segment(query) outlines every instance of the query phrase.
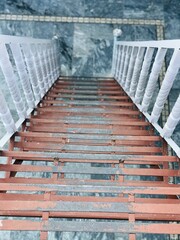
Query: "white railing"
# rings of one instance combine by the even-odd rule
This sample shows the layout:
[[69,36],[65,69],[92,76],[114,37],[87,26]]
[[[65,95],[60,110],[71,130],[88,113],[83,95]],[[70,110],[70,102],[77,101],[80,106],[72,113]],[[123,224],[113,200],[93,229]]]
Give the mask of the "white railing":
[[[59,53],[57,40],[35,39],[31,38],[0,35],[0,69],[3,79],[8,87],[8,90],[16,109],[18,116],[18,120],[14,122],[13,116],[8,105],[7,96],[5,96],[1,83],[0,90],[0,118],[5,128],[6,133],[0,140],[0,149],[6,143],[13,134],[21,125],[25,119],[32,111],[49,89],[60,74]],[[21,89],[19,86],[20,83]]]
[[[118,40],[118,36],[121,35],[121,31],[115,30],[114,33],[114,48],[113,52],[112,75],[130,97],[139,109],[152,124],[160,134],[174,150],[178,157],[180,157],[180,147],[173,141],[171,137],[176,127],[180,120],[180,94],[163,128],[158,123],[161,113],[166,102],[174,81],[178,73],[180,66],[180,40],[145,41],[133,42],[124,42]],[[157,90],[157,82],[161,72],[167,54],[170,60],[156,99],[151,112],[149,114],[149,109],[153,96],[155,90]],[[168,53],[169,50],[173,51],[171,58]]]

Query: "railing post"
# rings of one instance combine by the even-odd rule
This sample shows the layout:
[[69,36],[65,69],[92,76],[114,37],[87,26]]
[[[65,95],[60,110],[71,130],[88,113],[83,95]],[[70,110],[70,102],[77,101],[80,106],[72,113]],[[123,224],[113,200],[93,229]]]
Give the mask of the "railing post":
[[42,97],[44,96],[45,92],[45,83],[43,77],[42,69],[41,68],[41,64],[38,52],[36,48],[36,44],[29,44],[30,49],[29,50],[30,56],[32,57],[33,61],[34,68],[35,72],[35,76],[36,75],[40,90],[41,96]]
[[10,46],[16,66],[17,70],[17,72],[21,81],[22,86],[28,105],[30,108],[34,108],[35,104],[33,103],[35,102],[29,78],[28,73],[27,74],[25,63],[22,54],[21,49],[18,43],[11,43]]
[[167,49],[163,49],[159,48],[157,53],[155,59],[150,75],[149,79],[145,92],[142,102],[142,110],[143,112],[147,112],[155,89],[157,81],[158,81],[158,77],[161,70],[162,65],[164,60],[165,54],[166,56]]
[[44,45],[43,43],[39,43],[37,47],[36,47],[38,52],[40,63],[41,61],[41,69],[43,76],[43,77],[45,84],[45,92],[47,92],[50,86],[49,84],[47,71],[46,69],[46,65],[44,52],[43,45]]
[[117,45],[117,56],[115,64],[115,71],[114,78],[117,79],[119,74],[119,70],[122,54],[122,50],[123,46]]
[[151,118],[151,122],[153,123],[157,122],[159,118],[166,100],[170,91],[174,81],[179,69],[180,65],[180,52],[179,50],[175,50],[172,57],[164,79],[162,83],[162,85],[156,100],[154,107],[152,111]]
[[135,61],[138,50],[138,49],[137,47],[133,47],[132,53],[131,53],[129,65],[127,73],[127,79],[126,77],[125,87],[124,87],[127,92],[129,92],[130,84],[131,84],[131,80],[133,72],[134,66]]
[[21,118],[25,118],[26,116],[26,112],[25,105],[22,99],[22,98],[17,82],[12,66],[10,62],[8,53],[4,44],[1,43],[0,46],[0,65],[5,78],[7,84],[12,97],[16,108],[19,116]]
[[122,77],[121,84],[124,88],[126,80],[127,76],[128,67],[129,63],[130,55],[131,57],[132,47],[129,46],[127,49],[125,59],[124,66],[122,74]]
[[53,84],[54,80],[53,72],[53,68],[51,58],[51,49],[49,48],[51,48],[50,44],[47,44],[47,55],[48,63],[49,75],[51,86]]
[[127,46],[123,46],[122,49],[122,53],[120,63],[119,71],[117,79],[120,84],[122,80],[122,75],[124,64],[125,58],[127,51],[128,46],[127,48]]
[[50,48],[49,44],[47,44],[46,49],[46,61],[48,74],[49,84],[50,85],[54,84],[53,83],[51,70],[50,57],[49,56],[50,52],[49,48]]
[[30,51],[30,46],[27,44],[22,44],[22,49],[24,54],[25,60],[27,67],[27,68],[29,75],[33,91],[34,91],[34,94],[37,101],[39,101],[41,97],[40,94],[40,90],[37,78],[34,67],[34,60],[32,55]]
[[54,69],[55,73],[55,81],[59,76],[59,69],[58,56],[59,52],[58,54],[57,41],[59,40],[54,40],[53,43],[52,49],[54,61],[54,65],[55,71]]
[[54,44],[52,44],[51,47],[51,59],[53,71],[53,83],[57,78],[57,72],[55,59],[54,48]]
[[111,71],[113,78],[115,74],[115,68],[118,58],[118,48],[117,41],[118,37],[122,35],[122,30],[120,29],[114,29],[113,33],[114,39],[113,51],[112,62],[112,69]]
[[172,134],[175,128],[180,120],[180,94],[171,112],[163,129],[162,134],[163,137],[171,137]]
[[3,94],[2,93],[0,89],[0,101],[1,105],[0,110],[0,116],[3,124],[7,132],[12,134],[13,133],[16,131],[16,127],[13,119],[7,104]]
[[140,103],[143,97],[144,91],[146,86],[147,80],[148,75],[150,66],[151,65],[152,57],[154,52],[154,48],[148,48],[146,51],[146,52],[143,63],[142,68],[140,75],[139,80],[137,87],[137,89],[135,95],[135,101],[136,103]]
[[139,47],[135,63],[133,73],[131,82],[130,87],[130,91],[129,93],[131,97],[134,97],[136,90],[136,88],[137,86],[140,73],[143,61],[144,54],[145,50],[145,47]]

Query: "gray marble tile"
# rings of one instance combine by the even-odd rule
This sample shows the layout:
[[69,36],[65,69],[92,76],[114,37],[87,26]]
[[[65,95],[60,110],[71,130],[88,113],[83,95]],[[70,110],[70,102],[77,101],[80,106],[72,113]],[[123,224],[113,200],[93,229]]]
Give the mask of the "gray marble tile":
[[156,40],[156,26],[150,26],[127,25],[123,25],[118,27],[121,28],[122,32],[122,34],[119,40],[126,41],[130,41],[147,40]]
[[180,1],[178,0],[164,0],[164,13],[167,14],[169,13],[171,16],[176,15],[179,17],[180,20]]
[[85,6],[85,16],[94,17],[101,17],[118,18],[122,18],[123,16],[123,0],[89,0],[84,0]]
[[163,13],[164,7],[163,0],[158,0],[160,1],[154,0],[145,0],[141,1],[127,0],[129,1],[124,1],[124,17],[127,18],[133,18],[156,19],[163,19]]
[[113,37],[113,25],[109,25],[101,24],[103,25],[95,24],[75,24],[74,38],[73,53],[73,75],[78,76],[82,75],[83,76],[96,76],[100,75],[103,76],[110,74],[111,66],[112,51]]
[[[50,234],[49,235],[49,239],[52,240],[112,240],[119,239],[115,238],[115,234],[109,233],[89,233],[81,232],[83,233],[75,232],[66,232],[60,233],[62,232],[58,232]],[[123,240],[126,240],[126,238],[123,238]]]
[[165,39],[180,39],[180,16],[176,15],[165,14]]
[[25,36],[32,37],[33,36],[34,26],[34,22],[11,21],[0,21],[0,34],[11,35],[21,36]]
[[40,0],[36,1],[28,0],[9,0],[5,1],[5,10],[7,13],[22,14],[43,15],[47,15],[68,16],[83,16],[84,14],[84,0],[79,0],[73,1],[69,0],[63,1],[65,0],[50,0],[52,1],[46,0]]
[[37,9],[41,14],[48,15],[67,16],[83,16],[84,14],[84,0],[79,0],[73,1],[69,0],[63,1],[65,0],[50,0],[52,1],[46,0],[40,0],[38,1],[33,1],[32,5],[33,9]]
[[41,38],[50,39],[55,35],[57,35],[58,29],[58,27],[56,23],[50,22],[34,22],[33,37],[37,38]]
[[157,39],[156,34],[156,26],[135,26],[135,40],[145,40],[143,41],[147,40],[145,41],[155,40]]
[[[32,1],[30,0],[5,0],[1,2],[4,2],[4,9],[6,13],[19,14],[39,14],[39,10],[38,9],[34,9],[32,5]],[[38,0],[37,2],[39,2]]]
[[5,5],[4,1],[0,1],[0,13],[4,13],[5,9]]

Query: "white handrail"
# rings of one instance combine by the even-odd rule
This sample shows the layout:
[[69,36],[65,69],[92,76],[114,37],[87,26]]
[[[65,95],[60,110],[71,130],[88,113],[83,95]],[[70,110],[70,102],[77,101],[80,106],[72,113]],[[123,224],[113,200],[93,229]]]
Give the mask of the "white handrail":
[[[10,110],[6,101],[6,97],[3,93],[3,89],[0,88],[0,118],[5,128],[7,133],[0,139],[0,147],[1,149],[4,145],[14,133],[21,125],[25,119],[32,111],[46,93],[50,88],[54,82],[60,75],[59,59],[59,55],[57,45],[57,40],[36,39],[32,38],[12,36],[0,35],[0,67],[7,85],[8,87],[9,93],[14,103],[17,112],[20,118],[15,122],[13,118],[13,115]],[[19,79],[23,94],[19,88]],[[25,102],[23,101],[25,96]]]
[[[176,127],[180,120],[180,95],[177,100],[163,128],[159,125],[158,120],[162,112],[165,102],[166,102],[174,81],[180,68],[180,40],[143,41],[136,41],[132,42],[118,41],[117,33],[114,37],[113,62],[112,74],[139,109],[152,124],[160,134],[168,143],[180,158],[180,147],[173,141],[171,137]],[[168,49],[174,50],[172,56],[160,88],[151,113],[148,112],[150,104],[152,100],[154,92],[157,87],[157,83]]]
[[139,47],[143,47],[148,48],[146,47],[158,48],[175,49],[180,49],[179,42],[180,40],[178,39],[174,40],[167,40],[151,41],[116,41],[117,46],[118,45],[125,46],[123,45],[128,46],[130,46],[135,47],[133,46]]

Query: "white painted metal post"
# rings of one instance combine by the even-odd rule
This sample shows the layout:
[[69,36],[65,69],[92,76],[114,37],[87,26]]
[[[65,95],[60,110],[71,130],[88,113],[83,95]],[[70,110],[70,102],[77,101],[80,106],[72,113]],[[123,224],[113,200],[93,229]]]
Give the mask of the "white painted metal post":
[[28,44],[22,44],[22,48],[24,55],[27,68],[29,76],[33,91],[34,91],[34,94],[37,101],[39,101],[41,97],[40,90],[37,78],[34,67],[34,59],[30,52],[30,48]]
[[116,45],[117,39],[118,37],[122,35],[122,30],[120,29],[114,29],[113,33],[114,39],[113,51],[112,62],[112,68],[111,72],[113,77],[115,76],[115,69],[116,71],[115,67],[118,59],[118,46]]
[[120,63],[119,71],[117,79],[120,84],[122,79],[122,74],[124,63],[126,53],[127,49],[127,46],[123,46],[122,51],[122,53]]
[[55,81],[59,76],[59,70],[58,55],[59,55],[57,45],[57,41],[59,40],[55,40],[53,43],[53,47],[52,45],[53,49],[53,54],[54,60],[55,74]]
[[180,50],[175,50],[172,57],[163,81],[162,84],[161,88],[157,97],[154,107],[152,111],[151,118],[151,122],[153,123],[157,122],[159,118],[166,100],[168,96],[171,89],[173,83],[180,67]]
[[133,47],[132,53],[131,53],[129,65],[127,73],[127,76],[125,85],[125,89],[128,93],[129,92],[130,84],[131,84],[131,80],[133,72],[135,60],[137,55],[138,49],[137,47]]
[[48,64],[49,70],[49,74],[51,85],[52,85],[54,81],[53,70],[51,59],[51,51],[50,47],[51,49],[50,44],[48,44],[47,49],[47,54]]
[[47,92],[50,87],[48,76],[47,72],[46,59],[46,44],[42,43],[44,44],[39,44],[39,49],[42,63],[42,67],[43,77],[45,84],[45,91]]
[[143,97],[147,81],[147,78],[148,76],[151,63],[153,54],[154,52],[154,48],[148,48],[146,51],[146,52],[143,63],[142,68],[139,79],[135,96],[135,101],[136,103],[140,103]]
[[112,60],[112,64],[111,73],[113,78],[115,75],[116,68],[116,64],[118,59],[118,45],[116,45],[117,39],[117,38],[114,34],[114,40],[113,51]]
[[51,86],[50,76],[49,73],[48,65],[47,50],[47,44],[43,44],[42,46],[41,44],[41,51],[43,55],[44,67],[44,72],[46,76],[48,86],[48,90]]
[[24,104],[19,88],[17,84],[17,80],[13,70],[12,66],[10,62],[8,53],[6,47],[4,46],[6,45],[1,43],[0,46],[0,66],[4,75],[5,79],[12,97],[14,103],[17,111],[20,118],[25,118],[26,114],[25,104]]
[[125,61],[123,70],[122,77],[122,79],[121,84],[124,88],[127,76],[128,67],[129,63],[130,55],[131,57],[132,48],[133,47],[129,46],[126,53]]
[[49,55],[49,44],[47,44],[45,54],[46,52],[46,64],[48,75],[48,80],[50,87],[52,84],[52,78],[51,69]]
[[3,94],[1,90],[0,91],[0,117],[5,128],[8,133],[14,133],[16,130],[15,122],[14,121],[11,114],[6,102],[6,101]]
[[122,55],[122,48],[124,47],[117,45],[117,59],[115,67],[116,67],[115,72],[115,76],[114,74],[116,81],[118,79],[119,71],[120,63]]
[[29,52],[31,56],[31,57],[33,60],[34,69],[36,74],[35,74],[37,78],[41,94],[41,97],[43,97],[45,93],[45,83],[43,78],[43,74],[42,72],[40,58],[38,52],[36,48],[36,44],[29,44],[30,50],[29,48]]
[[135,63],[133,73],[131,82],[130,87],[130,91],[129,93],[131,97],[134,97],[135,95],[136,89],[138,82],[141,69],[143,61],[143,60],[145,49],[144,47],[140,47],[138,50],[138,52]]
[[26,67],[21,50],[21,49],[18,43],[11,43],[10,46],[16,66],[17,70],[17,72],[21,81],[21,83],[27,103],[30,108],[34,108],[35,104],[34,103],[35,101],[31,87],[31,86],[28,74],[26,68]]
[[142,110],[143,112],[147,112],[156,86],[159,74],[160,74],[161,68],[164,60],[165,54],[166,56],[167,49],[163,49],[159,48],[157,53],[155,59],[150,75],[147,85],[142,102]]
[[52,64],[53,76],[53,83],[57,78],[56,64],[55,61],[54,48],[52,44],[51,47],[51,60]]
[[180,120],[180,94],[171,112],[163,129],[162,136],[165,137],[171,137],[172,134],[177,125]]

